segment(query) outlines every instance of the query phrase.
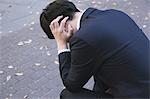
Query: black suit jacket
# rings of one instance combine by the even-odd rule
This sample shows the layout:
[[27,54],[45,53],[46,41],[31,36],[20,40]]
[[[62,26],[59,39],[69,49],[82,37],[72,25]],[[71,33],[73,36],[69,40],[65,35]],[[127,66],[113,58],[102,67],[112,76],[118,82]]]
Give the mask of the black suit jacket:
[[114,10],[112,9],[103,11],[92,8],[88,8],[84,13],[81,19],[81,27],[70,40],[70,44],[71,52],[64,52],[60,54],[59,53],[60,71],[61,77],[65,86],[69,91],[74,92],[80,91],[80,90],[87,82],[94,75],[95,86],[94,84],[94,90],[103,93],[107,91],[115,97],[136,97],[140,98],[148,97],[148,89],[149,81],[148,74],[149,70],[148,57],[149,41],[142,31],[130,17],[124,13],[120,11]]

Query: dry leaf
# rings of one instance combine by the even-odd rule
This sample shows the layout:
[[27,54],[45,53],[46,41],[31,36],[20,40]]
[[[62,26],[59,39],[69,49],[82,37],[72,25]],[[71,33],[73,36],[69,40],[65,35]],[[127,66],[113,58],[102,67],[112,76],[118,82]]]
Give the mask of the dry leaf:
[[36,22],[31,22],[32,25],[36,24],[34,23]]
[[14,74],[17,76],[22,76],[24,74],[22,72],[18,72]]
[[21,41],[16,45],[21,46],[25,44]]
[[59,65],[59,62],[58,61],[54,61],[55,64]]
[[147,26],[148,25],[143,25],[143,28],[146,28]]
[[24,26],[27,26],[27,24],[24,24]]
[[45,39],[48,37],[46,35],[42,35],[42,38]]
[[27,99],[28,97],[28,95],[26,95],[22,98]]
[[115,2],[112,3],[113,6],[117,6],[117,3]]
[[48,51],[46,52],[49,57],[51,55],[50,52],[50,51]]
[[32,26],[30,29],[31,30],[33,30]]
[[30,39],[26,41],[24,41],[25,44],[29,44],[33,41]]
[[9,94],[10,98],[12,95],[13,94]]
[[37,15],[41,14],[39,13],[41,12],[36,12]]
[[3,74],[4,72],[5,71],[0,71],[0,74]]
[[7,67],[10,69],[15,68],[11,65]]
[[43,66],[43,68],[46,68],[48,66]]
[[40,66],[42,64],[38,63],[35,63],[35,66]]
[[48,48],[48,46],[44,46],[45,50],[49,49]]
[[11,78],[10,74],[8,77],[7,75],[6,81],[9,81]]

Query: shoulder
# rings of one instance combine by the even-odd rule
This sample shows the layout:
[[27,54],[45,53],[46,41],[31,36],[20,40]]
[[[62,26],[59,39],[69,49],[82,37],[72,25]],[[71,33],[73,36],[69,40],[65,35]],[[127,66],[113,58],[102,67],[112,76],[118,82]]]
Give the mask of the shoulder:
[[83,46],[87,46],[88,44],[85,40],[80,37],[79,37],[75,35],[73,36],[72,36],[69,42],[70,43],[70,47],[75,46],[81,46],[79,47]]

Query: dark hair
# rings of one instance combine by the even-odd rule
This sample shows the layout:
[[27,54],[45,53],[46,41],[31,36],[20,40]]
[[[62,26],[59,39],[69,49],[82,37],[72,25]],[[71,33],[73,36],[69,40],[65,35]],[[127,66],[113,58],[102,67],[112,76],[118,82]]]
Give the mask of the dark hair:
[[68,16],[70,21],[71,19],[72,21],[75,12],[80,12],[73,3],[67,0],[57,0],[51,3],[44,9],[43,10],[43,11],[40,16],[40,24],[43,30],[50,39],[54,39],[54,36],[53,36],[51,31],[49,27],[49,26],[51,22],[52,21],[56,18],[61,15],[63,15],[63,17],[60,21],[65,17]]

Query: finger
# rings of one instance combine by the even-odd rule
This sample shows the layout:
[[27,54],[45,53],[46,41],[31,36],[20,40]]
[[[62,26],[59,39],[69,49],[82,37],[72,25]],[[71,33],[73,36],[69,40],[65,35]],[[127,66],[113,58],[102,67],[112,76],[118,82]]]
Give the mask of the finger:
[[53,24],[51,23],[49,26],[52,31],[54,28]]
[[67,21],[69,17],[66,17],[61,21],[60,26],[62,28],[64,28]]
[[69,37],[73,35],[73,29],[71,25],[68,25],[68,34],[67,34]]
[[50,23],[52,24],[59,21],[63,16],[61,16],[63,15],[59,16]]
[[56,29],[57,28],[59,27],[59,23],[57,22],[55,25]]
[[55,22],[59,22],[60,19],[64,17],[61,15],[62,16],[58,16],[55,20]]
[[53,29],[55,29],[59,27],[59,22],[58,24],[59,20],[64,16],[61,16],[63,15],[59,16],[51,22],[51,24],[53,27]]
[[60,20],[63,16],[61,15],[62,16],[58,16],[56,19],[52,20],[53,21],[49,24],[52,24]]
[[58,22],[54,22],[54,27],[56,30],[59,26]]
[[49,24],[50,29],[54,29],[54,20],[50,23],[50,26]]
[[59,20],[63,17],[61,16],[57,17],[54,21],[54,27],[57,29],[59,26],[59,22],[58,24]]

